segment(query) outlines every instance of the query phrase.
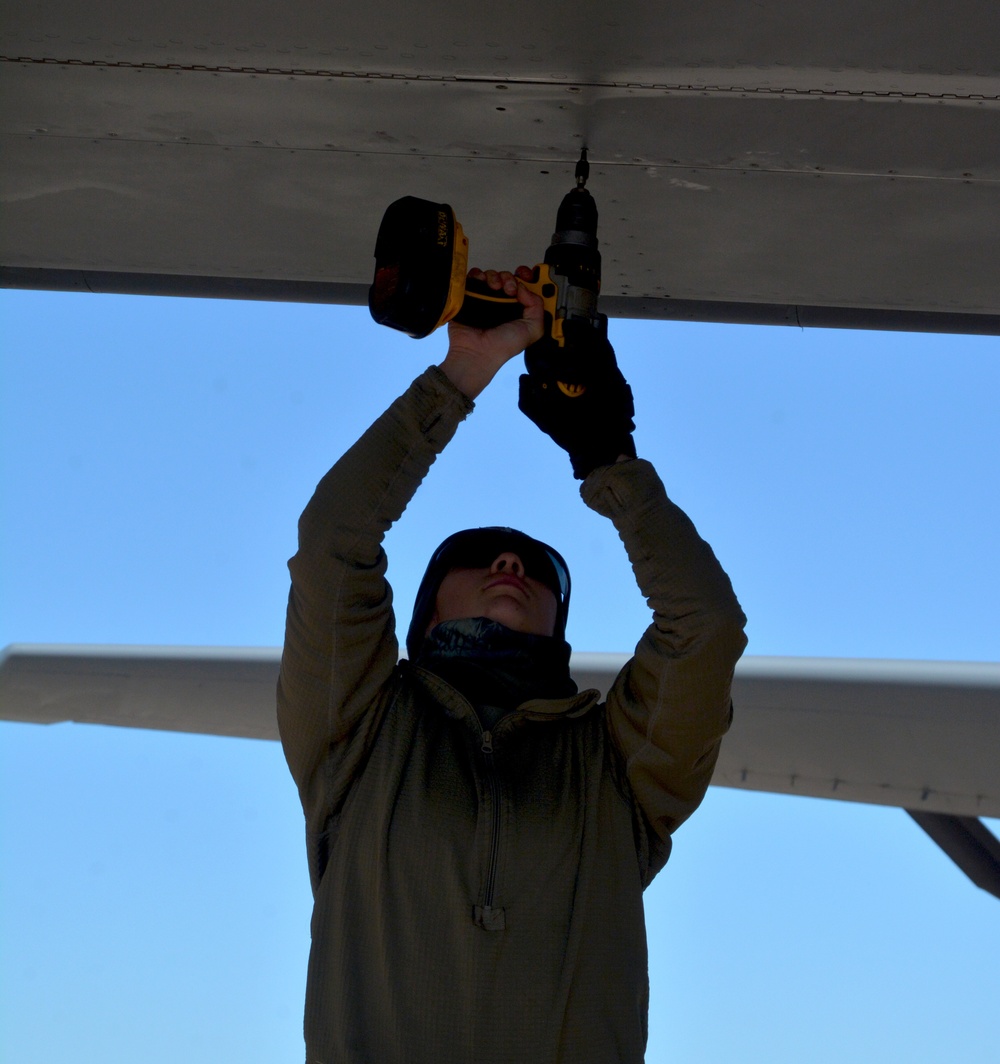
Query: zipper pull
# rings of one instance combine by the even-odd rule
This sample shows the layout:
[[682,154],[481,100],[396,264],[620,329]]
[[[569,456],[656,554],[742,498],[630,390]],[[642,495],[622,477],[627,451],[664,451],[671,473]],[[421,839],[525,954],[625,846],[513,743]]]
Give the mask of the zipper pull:
[[482,734],[482,738],[481,751],[485,754],[493,754],[493,737],[491,731],[484,731]]

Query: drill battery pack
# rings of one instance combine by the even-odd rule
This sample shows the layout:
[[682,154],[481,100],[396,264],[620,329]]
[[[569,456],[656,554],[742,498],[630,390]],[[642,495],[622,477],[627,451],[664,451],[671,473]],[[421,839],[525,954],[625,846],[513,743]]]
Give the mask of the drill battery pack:
[[414,338],[422,339],[456,315],[463,303],[468,259],[468,241],[451,207],[447,204],[406,196],[395,201],[386,209],[378,233],[375,249],[376,268],[369,294],[369,306],[373,319],[378,323],[404,332]]
[[[379,229],[375,249],[376,268],[369,294],[369,307],[374,321],[421,339],[451,320],[484,330],[521,317],[522,308],[518,300],[492,290],[486,283],[467,278],[469,243],[450,205],[408,196],[394,201],[386,210]],[[544,298],[552,299],[556,289],[536,267],[534,279],[526,285]]]
[[[450,205],[408,196],[393,201],[384,213],[375,244],[375,275],[369,291],[369,308],[374,321],[421,339],[451,320],[485,330],[521,317],[524,310],[518,299],[492,289],[486,282],[468,279],[469,242]],[[556,229],[542,263],[536,264],[530,281],[520,283],[542,298],[545,314],[545,334],[560,347],[564,345],[563,322],[580,318],[596,328],[606,328],[606,318],[596,311],[602,263],[596,235],[598,215],[593,199],[584,186],[589,172],[585,148],[576,169],[577,186],[564,196],[557,215]]]

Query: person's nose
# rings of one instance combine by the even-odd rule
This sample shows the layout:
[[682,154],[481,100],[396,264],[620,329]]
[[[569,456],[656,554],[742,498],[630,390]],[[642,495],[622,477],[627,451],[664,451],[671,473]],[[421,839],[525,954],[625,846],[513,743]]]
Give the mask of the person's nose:
[[490,568],[490,572],[494,574],[506,573],[510,573],[521,578],[525,576],[524,566],[519,556],[513,552],[503,552],[497,556]]

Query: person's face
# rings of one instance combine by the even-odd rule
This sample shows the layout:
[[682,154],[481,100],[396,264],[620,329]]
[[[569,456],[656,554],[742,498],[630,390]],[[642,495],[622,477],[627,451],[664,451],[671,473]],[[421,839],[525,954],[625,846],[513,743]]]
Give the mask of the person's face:
[[437,593],[435,611],[426,631],[445,621],[477,617],[485,617],[496,621],[513,630],[525,633],[550,636],[554,634],[558,607],[555,593],[544,583],[526,574],[521,558],[515,552],[503,552],[486,568],[453,568],[444,576]]

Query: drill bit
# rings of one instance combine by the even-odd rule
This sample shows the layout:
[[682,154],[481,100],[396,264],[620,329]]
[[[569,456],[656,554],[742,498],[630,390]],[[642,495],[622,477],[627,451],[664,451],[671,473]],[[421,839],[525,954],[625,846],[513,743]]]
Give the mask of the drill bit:
[[576,166],[575,175],[578,189],[584,189],[589,176],[589,163],[587,160],[587,149],[585,146],[581,152],[581,156]]

